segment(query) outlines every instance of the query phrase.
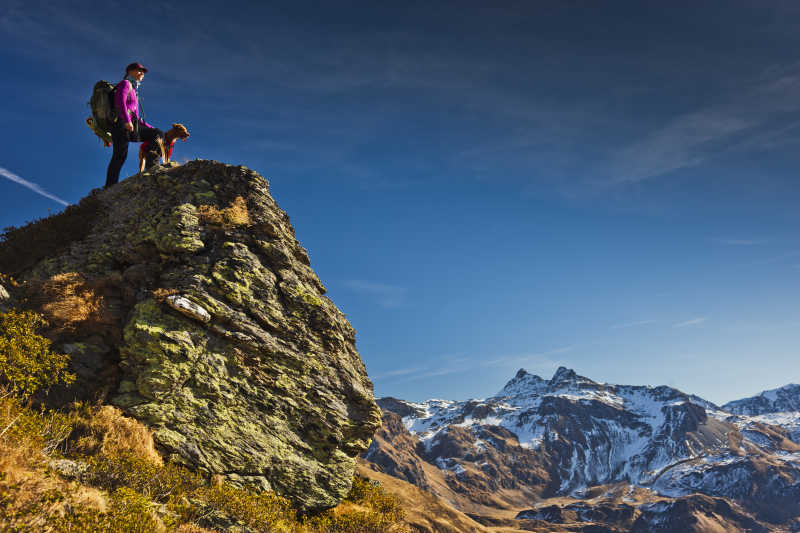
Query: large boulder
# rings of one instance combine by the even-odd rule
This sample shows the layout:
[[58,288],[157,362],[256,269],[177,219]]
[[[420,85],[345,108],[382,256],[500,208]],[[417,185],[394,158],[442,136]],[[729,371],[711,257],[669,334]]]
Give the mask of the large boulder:
[[48,317],[55,348],[70,353],[79,383],[60,395],[66,400],[100,395],[152,428],[157,444],[169,458],[209,473],[219,473],[234,482],[252,484],[286,495],[305,511],[333,507],[349,491],[357,455],[366,450],[381,419],[363,363],[355,347],[355,330],[327,296],[324,286],[310,267],[309,255],[296,239],[287,214],[276,205],[266,180],[248,168],[200,160],[173,167],[159,167],[92,195],[58,215],[7,233],[0,247],[0,272],[16,276],[26,303]]

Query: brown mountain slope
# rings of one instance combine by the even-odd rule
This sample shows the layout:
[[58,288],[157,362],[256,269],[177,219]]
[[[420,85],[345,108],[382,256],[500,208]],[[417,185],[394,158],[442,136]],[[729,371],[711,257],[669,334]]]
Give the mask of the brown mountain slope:
[[379,482],[385,490],[399,499],[406,514],[406,520],[414,532],[425,533],[509,533],[520,530],[508,528],[487,528],[456,509],[432,493],[423,490],[401,479],[374,470],[370,464],[360,458],[357,467],[357,474],[368,479]]

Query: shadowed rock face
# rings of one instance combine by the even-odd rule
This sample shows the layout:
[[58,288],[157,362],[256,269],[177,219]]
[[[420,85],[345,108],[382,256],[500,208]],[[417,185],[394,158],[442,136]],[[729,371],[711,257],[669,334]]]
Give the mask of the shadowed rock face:
[[[71,353],[80,384],[61,396],[91,396],[105,391],[110,401],[149,426],[162,450],[172,459],[207,472],[225,474],[231,481],[254,484],[288,496],[306,511],[334,506],[349,491],[357,455],[366,450],[381,419],[363,363],[355,347],[355,332],[342,313],[330,301],[287,217],[271,197],[267,181],[251,170],[210,161],[195,161],[171,168],[159,168],[92,195],[69,212],[71,219],[91,217],[91,224],[76,234],[64,228],[64,243],[49,239],[46,257],[15,258],[5,264],[24,265],[23,271],[9,272],[22,282],[18,291],[50,320],[55,347]],[[36,234],[36,224],[16,231]],[[12,244],[25,238],[19,234],[8,240]],[[47,231],[62,231],[55,223]]]
[[659,502],[640,507],[641,514],[633,525],[630,531],[634,533],[669,532],[744,531],[756,533],[765,532],[773,530],[754,519],[740,508],[720,498],[710,497],[698,494],[670,501]]

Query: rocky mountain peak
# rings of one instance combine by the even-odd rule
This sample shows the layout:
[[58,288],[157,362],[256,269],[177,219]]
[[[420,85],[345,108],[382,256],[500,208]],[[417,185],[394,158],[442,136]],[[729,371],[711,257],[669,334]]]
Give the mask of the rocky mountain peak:
[[513,378],[506,383],[502,390],[498,392],[495,396],[499,397],[513,395],[525,392],[534,392],[539,391],[548,382],[537,375],[532,374],[521,368],[517,372]]
[[523,369],[519,369],[516,374],[495,397],[499,397],[537,395],[548,392],[553,392],[564,388],[577,387],[588,387],[599,386],[599,384],[588,378],[578,375],[574,370],[561,366],[556,371],[550,380],[546,380],[537,375],[532,374]]
[[366,450],[381,418],[365,368],[355,346],[355,330],[329,298],[296,237],[288,217],[271,196],[268,182],[251,169],[198,159],[180,166],[159,167],[97,192],[61,213],[6,233],[0,245],[0,273],[14,276],[18,283],[7,287],[11,298],[46,315],[55,350],[69,353],[78,381],[74,388],[60,392],[63,400],[104,398],[150,427],[164,456],[208,473],[220,473],[235,483],[255,485],[290,497],[300,509],[310,510],[331,507],[349,492],[357,455]]
[[[434,401],[412,404],[393,399],[385,403],[385,425],[366,458],[381,470],[433,491],[460,508],[480,515],[484,506],[517,509],[536,500],[536,508],[520,514],[516,519],[553,522],[565,526],[561,531],[685,531],[699,517],[715,516],[714,531],[769,531],[751,516],[778,524],[798,516],[800,506],[800,411],[758,416],[731,415],[710,402],[668,386],[619,385],[595,382],[561,366],[549,381],[520,369],[499,393],[493,397],[460,402]],[[758,396],[784,408],[793,397],[794,385]],[[596,524],[583,528],[587,520]]]
[[550,389],[555,390],[567,387],[575,387],[592,388],[602,385],[586,377],[578,374],[573,370],[562,366],[560,366],[548,383]]
[[724,410],[732,413],[744,415],[759,415],[782,412],[800,411],[800,385],[796,384],[788,384],[788,385],[775,389],[764,391],[755,396],[733,401],[726,404],[722,407]]
[[561,365],[554,374],[550,381],[553,383],[557,383],[563,381],[570,381],[574,380],[578,377],[574,370],[567,368]]

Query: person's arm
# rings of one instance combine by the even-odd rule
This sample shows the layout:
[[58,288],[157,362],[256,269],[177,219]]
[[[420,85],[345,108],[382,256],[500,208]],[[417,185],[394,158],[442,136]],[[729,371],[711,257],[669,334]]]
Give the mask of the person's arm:
[[117,86],[115,93],[115,105],[119,112],[119,120],[123,125],[131,123],[131,112],[126,108],[126,104],[129,94],[132,89],[131,84],[128,80],[122,80]]

